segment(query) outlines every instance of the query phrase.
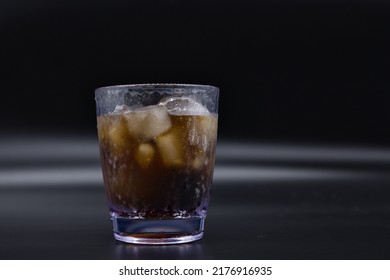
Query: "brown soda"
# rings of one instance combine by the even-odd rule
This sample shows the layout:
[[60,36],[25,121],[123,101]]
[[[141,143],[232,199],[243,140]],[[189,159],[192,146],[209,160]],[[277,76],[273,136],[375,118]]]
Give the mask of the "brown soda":
[[105,187],[108,198],[110,211],[120,216],[134,218],[165,219],[189,217],[194,215],[205,216],[212,181],[217,133],[217,114],[197,115],[168,115],[170,121],[158,122],[166,115],[147,121],[148,115],[143,115],[131,112],[115,113],[99,116],[97,120],[102,168]]

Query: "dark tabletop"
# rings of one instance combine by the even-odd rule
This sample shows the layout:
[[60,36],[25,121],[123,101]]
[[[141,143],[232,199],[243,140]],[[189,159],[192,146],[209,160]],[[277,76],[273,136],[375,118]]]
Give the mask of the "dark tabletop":
[[66,140],[51,139],[32,141],[28,146],[23,139],[18,141],[4,140],[0,143],[0,259],[390,259],[390,150],[367,147],[288,145],[221,143],[218,149],[214,183],[212,189],[210,205],[203,239],[193,243],[163,246],[129,245],[114,240],[99,166],[96,142],[88,139]]

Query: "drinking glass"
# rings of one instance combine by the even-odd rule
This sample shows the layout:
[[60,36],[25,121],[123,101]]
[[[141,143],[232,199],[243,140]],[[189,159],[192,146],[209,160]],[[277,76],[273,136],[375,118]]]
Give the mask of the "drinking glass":
[[183,84],[137,84],[102,87],[95,90],[95,95],[97,110],[97,125],[102,171],[109,209],[113,225],[114,237],[119,241],[142,244],[174,244],[194,241],[203,237],[205,220],[208,206],[213,175],[217,137],[218,103],[219,89],[215,86]]

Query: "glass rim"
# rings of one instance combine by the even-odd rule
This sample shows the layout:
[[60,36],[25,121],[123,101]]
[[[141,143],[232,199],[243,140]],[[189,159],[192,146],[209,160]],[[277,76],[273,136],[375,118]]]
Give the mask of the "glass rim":
[[219,93],[219,87],[218,87],[211,85],[198,84],[180,83],[138,83],[136,84],[122,84],[106,86],[96,88],[95,91],[96,94],[101,93],[105,91],[117,89],[146,88],[200,88],[213,90],[217,90]]

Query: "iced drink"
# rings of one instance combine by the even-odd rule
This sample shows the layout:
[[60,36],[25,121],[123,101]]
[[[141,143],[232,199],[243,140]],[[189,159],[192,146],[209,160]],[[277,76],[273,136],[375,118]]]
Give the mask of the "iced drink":
[[206,216],[213,174],[217,133],[217,112],[211,112],[193,97],[171,94],[167,96],[154,96],[155,102],[146,105],[138,104],[120,104],[111,112],[98,116],[97,120],[103,176],[111,215],[113,219],[115,237],[119,240],[136,243],[151,243],[155,244],[180,243],[196,240],[202,237],[204,220]]

